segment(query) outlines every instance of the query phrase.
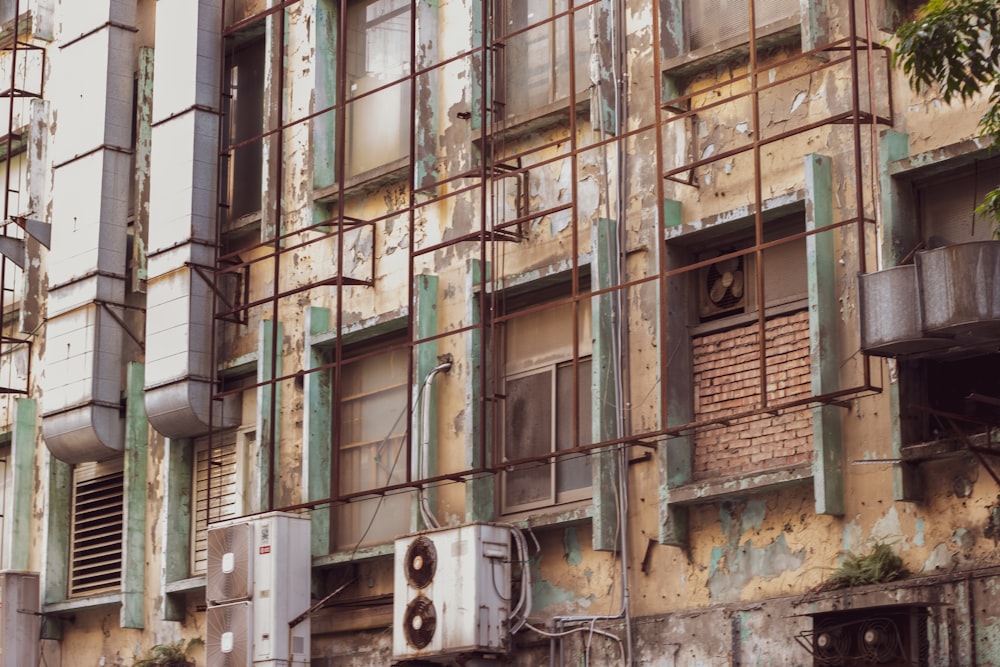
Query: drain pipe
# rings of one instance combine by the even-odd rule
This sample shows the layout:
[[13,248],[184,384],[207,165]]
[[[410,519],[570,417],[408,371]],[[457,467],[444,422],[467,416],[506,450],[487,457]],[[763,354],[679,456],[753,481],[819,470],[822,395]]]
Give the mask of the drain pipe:
[[[428,464],[430,441],[430,394],[431,386],[436,375],[441,372],[448,373],[452,366],[451,355],[445,355],[445,361],[434,368],[428,373],[423,383],[420,394],[421,406],[421,433],[420,446],[418,452],[418,473],[422,479],[429,477]],[[430,508],[424,487],[420,486],[418,491],[420,511],[424,522],[427,528],[434,529],[441,527]]]

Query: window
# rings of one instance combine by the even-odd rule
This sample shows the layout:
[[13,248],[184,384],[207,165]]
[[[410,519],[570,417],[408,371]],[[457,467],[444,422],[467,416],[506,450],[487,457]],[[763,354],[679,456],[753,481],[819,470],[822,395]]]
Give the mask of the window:
[[225,118],[222,141],[223,149],[230,149],[225,183],[229,208],[228,219],[234,220],[260,211],[262,194],[262,136],[265,126],[264,71],[266,49],[264,38],[240,35],[240,40],[234,39],[227,49],[223,98]]
[[[504,461],[540,456],[591,443],[591,309],[589,300],[582,300],[577,307],[577,359],[573,358],[573,303],[566,303],[506,320],[502,330],[505,375],[504,384],[502,449]],[[503,513],[513,513],[590,498],[592,483],[590,456],[582,455],[534,463],[521,464],[503,474],[501,489]],[[574,415],[576,423],[578,439],[574,439]]]
[[[684,250],[670,248],[676,262],[686,264],[712,262],[687,271],[685,289],[676,295],[692,303],[689,326],[671,328],[669,347],[686,346],[691,371],[681,371],[680,354],[671,361],[679,364],[669,377],[690,377],[689,397],[677,397],[691,408],[683,421],[726,421],[692,431],[691,481],[696,482],[809,464],[813,454],[812,415],[808,410],[787,410],[774,415],[728,420],[729,415],[754,410],[762,405],[760,356],[761,350],[758,317],[761,306],[765,308],[764,342],[767,402],[771,405],[806,397],[811,393],[810,327],[807,288],[806,239],[798,238],[774,244],[763,251],[761,267],[753,246],[752,220],[713,225],[704,232],[688,234],[684,242],[693,244]],[[805,230],[801,213],[765,221],[764,243],[775,242]],[[764,273],[764,298],[757,295],[757,271]],[[667,308],[671,312],[683,313],[683,303]]]
[[[742,37],[744,42],[749,31],[748,0],[684,0],[684,9],[688,38],[688,48],[692,51],[718,44],[723,44],[729,40]],[[785,20],[799,15],[799,0],[753,0],[758,37],[771,32]]]
[[79,464],[73,467],[69,567],[69,597],[82,597],[117,591],[121,586],[123,541],[124,493],[123,459],[117,458],[107,462]]
[[348,97],[351,101],[347,109],[346,177],[350,178],[381,168],[405,157],[409,153],[410,119],[410,65],[411,43],[410,33],[411,17],[409,0],[362,0],[349,2],[346,21]]
[[[228,433],[217,437],[213,443],[208,437],[195,442],[192,507],[191,575],[205,574],[207,553],[207,532],[209,524],[242,515],[238,491],[238,450],[236,433]],[[241,433],[238,437],[253,439],[254,435],[250,432],[245,434]]]
[[[338,494],[343,495],[378,489],[385,486],[405,481],[409,460],[404,450],[409,419],[407,392],[409,357],[408,350],[404,348],[374,353],[379,349],[400,341],[394,338],[350,349],[350,357],[341,365]],[[387,542],[408,532],[410,523],[410,493],[396,493],[388,495],[357,500],[335,507],[333,519],[333,537],[336,548],[345,549]]]
[[590,47],[590,9],[578,9],[568,16],[552,19],[554,15],[570,10],[568,0],[495,0],[494,21],[497,43],[497,79],[500,83],[494,93],[496,101],[502,109],[502,117],[509,119],[543,111],[551,105],[568,99],[570,94],[569,57],[570,43],[568,30],[572,27],[574,38],[573,66],[577,93],[589,87],[588,62]]
[[[1000,410],[992,400],[1000,396],[1000,355],[996,351],[996,336],[990,325],[977,325],[970,317],[965,330],[948,338],[953,347],[927,352],[923,358],[900,357],[897,367],[902,404],[917,407],[900,413],[900,425],[903,445],[930,442],[955,437],[954,426],[969,435],[983,432],[982,422],[995,422],[1000,416]],[[912,197],[918,223],[918,243],[928,249],[993,239],[990,219],[975,214],[974,209],[1000,179],[1000,158],[975,161],[971,166],[913,179],[904,195]],[[975,293],[973,272],[965,273],[956,266],[954,271],[938,276],[941,283],[968,284],[970,296]],[[984,291],[969,299],[984,299]],[[954,415],[951,421],[940,413]],[[905,253],[914,250],[906,246]]]

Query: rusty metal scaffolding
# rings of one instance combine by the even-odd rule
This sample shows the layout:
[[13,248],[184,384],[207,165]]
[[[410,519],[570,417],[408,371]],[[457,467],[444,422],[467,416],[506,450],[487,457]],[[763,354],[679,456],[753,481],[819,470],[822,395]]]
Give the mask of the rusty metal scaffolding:
[[[418,3],[410,3],[410,71],[401,78],[355,96],[348,84],[346,67],[338,67],[334,103],[291,118],[285,104],[286,77],[280,37],[298,0],[286,0],[251,16],[233,19],[224,1],[225,40],[250,31],[274,35],[268,56],[275,72],[268,130],[219,148],[223,166],[240,147],[255,146],[264,153],[272,190],[263,197],[259,241],[236,243],[225,197],[220,197],[218,255],[213,279],[217,296],[213,353],[219,356],[225,330],[259,319],[275,320],[313,300],[331,299],[332,360],[312,369],[287,369],[238,388],[220,384],[216,399],[264,386],[273,400],[257,409],[267,415],[270,433],[259,434],[270,471],[275,469],[278,384],[300,382],[307,373],[329,373],[334,399],[331,439],[336,460],[342,369],[386,349],[353,353],[342,342],[349,325],[345,289],[380,289],[376,255],[366,276],[345,272],[346,234],[363,231],[376,237],[386,225],[404,218],[408,227],[406,298],[409,315],[404,342],[391,345],[410,355],[406,405],[414,405],[415,359],[419,346],[475,333],[483,341],[478,358],[467,361],[478,368],[478,423],[483,426],[470,443],[472,466],[460,465],[419,477],[407,455],[405,481],[350,494],[337,492],[337,460],[331,461],[331,497],[296,505],[307,508],[344,503],[361,498],[497,475],[509,466],[589,455],[610,445],[649,448],[679,435],[737,420],[846,401],[879,390],[872,380],[871,362],[857,351],[859,372],[843,389],[787,400],[769,398],[765,308],[757,308],[759,402],[743,411],[666,426],[669,349],[659,340],[659,366],[650,395],[626,398],[619,406],[625,426],[617,436],[595,441],[581,433],[574,415],[574,447],[517,460],[500,461],[499,446],[503,404],[498,341],[504,324],[513,318],[569,304],[573,311],[573,374],[580,374],[577,315],[588,300],[610,296],[624,306],[644,288],[657,294],[660,332],[669,311],[667,280],[701,270],[709,260],[668,269],[662,211],[642,217],[621,206],[617,226],[626,230],[655,223],[658,269],[622,275],[613,285],[599,289],[580,288],[587,234],[580,186],[585,156],[615,154],[620,170],[638,145],[653,146],[658,177],[649,179],[658,208],[669,192],[698,187],[694,173],[748,155],[752,174],[753,241],[749,247],[710,261],[751,254],[762,268],[766,249],[814,234],[835,232],[854,244],[859,270],[864,270],[875,221],[877,126],[892,124],[885,48],[863,26],[871,26],[869,0],[850,2],[849,35],[805,51],[764,54],[758,47],[753,0],[748,1],[750,35],[745,67],[723,81],[665,99],[660,31],[653,30],[652,72],[641,72],[654,82],[655,109],[636,110],[634,116],[618,114],[615,125],[583,138],[580,96],[568,94],[537,141],[530,142],[506,125],[496,77],[507,41],[527,31],[564,24],[568,54],[575,54],[574,16],[600,8],[600,1],[573,4],[511,34],[499,34],[487,2],[481,14],[481,43],[428,64],[418,60]],[[849,171],[838,183],[853,199],[845,214],[830,227],[764,240],[765,148],[828,131],[850,142]],[[400,182],[405,183],[405,203],[368,220],[352,215],[347,199],[362,189],[347,176],[347,116],[354,105],[395,86],[409,91],[409,144]],[[322,191],[329,213],[321,222],[291,223],[283,205],[287,133],[319,119],[333,120],[335,141],[334,182]],[[510,289],[505,260],[531,241],[529,229],[544,218],[558,214],[570,220],[563,261],[570,289],[559,298],[512,312],[505,307]],[[482,94],[450,122],[475,124],[465,170],[435,162],[434,142],[417,131],[428,110],[418,98],[419,89],[457,63],[480,77],[472,86]],[[434,334],[418,335],[414,321],[417,276],[433,259],[456,255],[460,248],[476,267],[467,299],[476,302],[477,315],[452,327],[442,323]],[[820,73],[846,71],[851,92],[846,106],[771,135],[761,117],[761,102],[791,82],[808,90]],[[749,104],[749,143],[708,156],[678,156],[665,148],[665,135],[702,114],[739,103]],[[571,172],[569,199],[531,208],[526,185],[563,166]],[[326,272],[315,264],[309,277],[287,286],[286,268],[316,244],[334,245],[335,260]],[[473,221],[453,219],[441,239],[423,242],[422,226],[462,198],[477,203]],[[643,428],[628,421],[629,401],[657,400],[662,423]],[[493,206],[505,186],[518,187],[516,215],[506,219]],[[337,21],[337,61],[347,60],[346,20]],[[278,368],[282,341],[271,336],[269,368]],[[264,509],[278,508],[274,476],[269,481]],[[618,360],[626,372],[620,388],[629,393],[627,345]],[[567,67],[569,91],[581,91],[574,67]],[[763,268],[756,273],[756,293],[764,294]],[[578,383],[574,383],[574,413],[581,402]],[[652,3],[652,21],[659,25],[659,3]],[[346,16],[348,0],[338,0],[340,17]],[[627,182],[615,199],[624,200],[630,186]],[[408,422],[405,443],[415,439]],[[628,312],[619,317],[627,334]]]

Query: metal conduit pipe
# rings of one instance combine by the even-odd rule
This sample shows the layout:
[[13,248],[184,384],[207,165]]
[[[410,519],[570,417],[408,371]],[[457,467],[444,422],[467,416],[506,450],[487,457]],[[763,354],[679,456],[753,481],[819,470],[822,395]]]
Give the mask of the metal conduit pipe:
[[214,266],[216,232],[221,56],[221,14],[217,0],[173,0],[156,4],[156,40],[152,143],[147,295],[145,405],[149,421],[158,432],[170,438],[193,437],[213,429],[237,425],[240,419],[237,397],[232,397],[220,406],[211,406],[216,371],[212,366],[212,326],[214,295],[212,288],[191,266]]
[[[622,589],[621,605],[617,613],[605,615],[568,615],[552,617],[553,626],[560,631],[567,624],[589,624],[591,628],[580,631],[607,636],[617,641],[622,648],[623,663],[629,666],[633,664],[633,637],[630,594],[628,532],[628,447],[624,443],[617,445],[617,516],[621,546],[620,556]],[[628,327],[623,318],[626,312],[624,296],[619,289],[612,298],[614,389],[618,411],[616,418],[616,437],[622,438],[629,426],[625,411],[629,400],[626,354]],[[615,0],[609,4],[611,35],[613,41],[611,70],[614,83],[614,96],[613,105],[616,136],[620,136],[625,128],[624,118],[627,113],[627,73],[625,51],[625,0]],[[627,216],[627,152],[621,140],[616,145],[616,200],[618,255],[607,262],[616,272],[614,283],[621,284],[625,270],[625,245],[627,238],[624,222]],[[617,636],[593,628],[593,624],[600,620],[624,620],[626,636],[624,642]],[[559,664],[562,665],[561,642],[564,632],[556,632],[553,639],[557,640],[560,650]],[[556,658],[550,647],[550,664],[555,664]],[[599,122],[603,120],[602,112],[598,111]]]
[[[430,439],[430,392],[434,377],[441,372],[449,372],[453,364],[449,360],[433,368],[427,375],[424,381],[420,396],[421,404],[421,429],[420,448],[418,454],[418,473],[421,479],[429,477],[428,466]],[[427,527],[432,529],[441,527],[429,506],[424,487],[422,485],[418,491],[421,515]]]
[[124,427],[120,409],[124,332],[114,314],[99,303],[124,304],[125,293],[128,199],[131,175],[129,150],[132,119],[133,61],[137,2],[120,0],[92,0],[61,5],[59,40],[64,44],[52,69],[52,120],[58,117],[59,131],[53,134],[54,187],[60,194],[52,202],[52,241],[48,264],[50,284],[45,351],[43,357],[45,371],[41,379],[42,430],[46,444],[55,457],[71,464],[106,459],[124,450]]

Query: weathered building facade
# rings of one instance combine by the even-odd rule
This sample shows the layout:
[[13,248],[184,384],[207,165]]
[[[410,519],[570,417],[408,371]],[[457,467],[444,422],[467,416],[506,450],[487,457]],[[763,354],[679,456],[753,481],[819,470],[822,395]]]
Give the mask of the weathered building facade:
[[[975,130],[986,103],[947,106],[931,91],[913,92],[890,61],[891,33],[916,7],[905,0],[488,0],[17,0],[0,2],[0,68],[8,130],[0,145],[5,174],[0,353],[1,569],[13,571],[0,584],[22,632],[0,630],[0,664],[133,665],[157,645],[182,642],[198,665],[293,664],[738,665],[974,665],[1000,662],[1000,479],[992,448],[1000,398],[1000,243],[973,207],[1000,179],[1000,165]],[[824,584],[840,565],[888,546],[909,573],[889,582],[829,590]],[[242,566],[230,527],[253,526]],[[246,594],[227,589],[232,572],[250,572]],[[264,628],[264,600],[281,600]]]

